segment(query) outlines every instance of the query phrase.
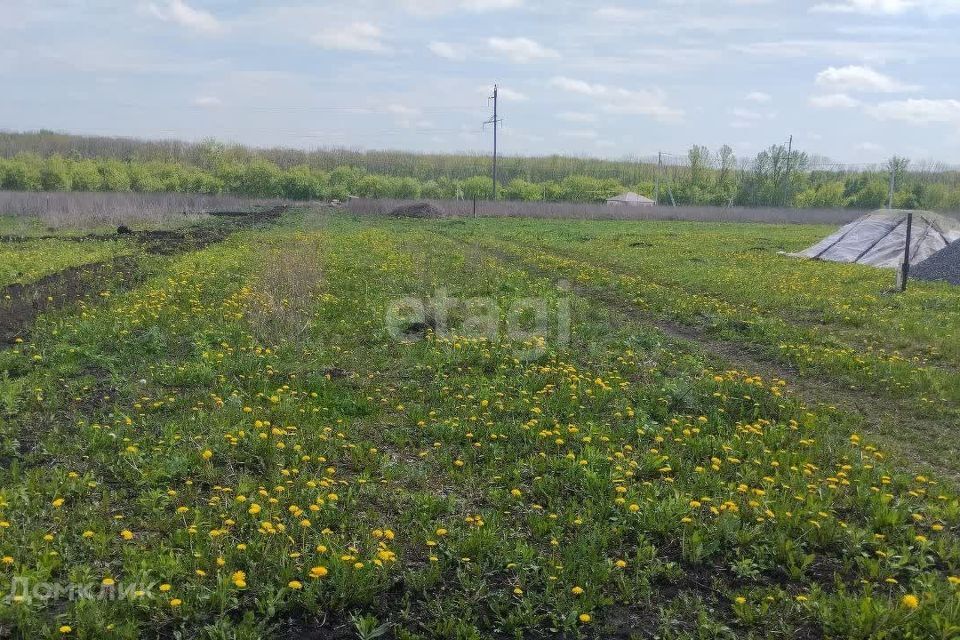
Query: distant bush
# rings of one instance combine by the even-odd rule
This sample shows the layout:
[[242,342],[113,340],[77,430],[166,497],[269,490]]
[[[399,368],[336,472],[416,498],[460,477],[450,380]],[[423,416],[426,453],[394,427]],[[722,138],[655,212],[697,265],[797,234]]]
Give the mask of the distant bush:
[[[493,181],[482,161],[471,164],[477,173],[462,177],[462,169],[469,156],[447,156],[445,165],[440,157],[397,154],[377,156],[385,161],[390,156],[399,163],[376,172],[350,164],[321,169],[310,155],[294,155],[304,161],[291,165],[278,161],[286,158],[270,151],[258,155],[248,150],[207,143],[179,159],[91,157],[54,153],[45,156],[22,152],[0,160],[0,188],[17,191],[60,191],[206,194],[297,200],[345,200],[350,197],[398,199],[490,199]],[[849,174],[811,169],[807,154],[779,145],[760,152],[752,162],[737,164],[728,146],[713,155],[701,145],[691,148],[686,166],[663,168],[659,182],[660,203],[681,206],[715,206],[873,209],[886,206],[889,199],[889,173],[884,169]],[[555,175],[559,178],[535,180],[519,174],[510,158],[496,197],[512,201],[596,203],[628,190],[654,198],[659,180],[639,163],[632,177],[613,178],[596,168],[608,166],[601,161],[553,157],[537,159],[529,175]],[[946,170],[931,174],[910,173],[906,159],[894,159],[897,175],[896,207],[941,210],[960,210],[960,175]],[[6,134],[0,134],[0,152]],[[456,168],[451,178],[448,164]]]

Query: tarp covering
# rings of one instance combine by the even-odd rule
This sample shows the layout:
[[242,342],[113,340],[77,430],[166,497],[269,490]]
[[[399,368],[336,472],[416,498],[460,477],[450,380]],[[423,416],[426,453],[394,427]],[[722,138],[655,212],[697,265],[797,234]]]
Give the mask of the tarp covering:
[[[839,231],[804,251],[791,255],[823,260],[864,264],[878,267],[895,268],[902,264],[906,239],[908,210],[878,210],[842,227]],[[956,241],[960,240],[960,220],[925,211],[913,211],[913,219],[910,258],[911,265],[919,264]]]

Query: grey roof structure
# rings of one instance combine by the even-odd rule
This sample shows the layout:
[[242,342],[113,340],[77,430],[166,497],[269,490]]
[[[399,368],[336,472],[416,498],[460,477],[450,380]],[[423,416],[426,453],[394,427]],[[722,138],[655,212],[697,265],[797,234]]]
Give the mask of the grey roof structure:
[[[898,268],[903,261],[909,210],[876,210],[843,227],[835,233],[804,251],[789,255],[839,262],[856,263],[885,268]],[[910,263],[914,265],[921,263],[960,239],[960,220],[927,211],[914,211],[911,238]]]
[[627,192],[613,197],[606,200],[607,204],[620,205],[649,206],[654,204],[654,200],[638,194],[634,192]]

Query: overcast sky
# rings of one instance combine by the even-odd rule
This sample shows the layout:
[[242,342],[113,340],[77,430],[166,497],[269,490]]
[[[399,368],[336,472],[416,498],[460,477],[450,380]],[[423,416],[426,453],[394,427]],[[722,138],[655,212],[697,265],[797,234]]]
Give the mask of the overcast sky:
[[258,145],[303,147],[336,146],[434,151],[487,151],[491,135],[482,129],[492,83],[500,83],[501,149],[508,154],[565,153],[616,158],[685,151],[691,144],[730,145],[743,157],[793,135],[798,148],[851,163],[880,161],[893,154],[958,163],[960,153],[960,0],[665,0],[605,2],[566,0],[338,0],[329,2],[194,0],[0,0],[0,130],[51,129],[80,133],[197,139],[209,137]]

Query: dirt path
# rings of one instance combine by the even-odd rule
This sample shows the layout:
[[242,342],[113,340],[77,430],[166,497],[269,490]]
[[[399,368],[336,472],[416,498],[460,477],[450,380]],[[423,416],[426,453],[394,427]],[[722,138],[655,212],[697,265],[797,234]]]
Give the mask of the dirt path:
[[[768,380],[779,379],[786,381],[790,391],[813,408],[834,411],[845,418],[844,422],[850,429],[868,433],[886,449],[897,454],[899,467],[928,475],[932,469],[938,476],[960,487],[960,467],[956,462],[960,438],[951,435],[949,441],[945,440],[944,421],[921,417],[903,402],[865,390],[853,390],[839,386],[834,381],[802,375],[796,370],[773,362],[747,345],[714,339],[702,328],[680,324],[640,309],[611,290],[571,283],[571,290],[575,295],[600,305],[625,322],[655,328],[667,338],[683,344],[693,345],[724,368],[743,371],[759,375]],[[556,274],[525,263],[510,253],[474,243],[441,231],[435,232],[465,247],[521,269],[533,276],[557,281]]]
[[[11,343],[24,338],[28,329],[39,314],[66,306],[82,299],[91,299],[108,290],[114,293],[131,289],[140,284],[148,276],[137,256],[119,256],[112,260],[69,268],[27,284],[12,284],[0,290],[0,343]],[[223,219],[215,225],[204,225],[178,230],[147,230],[105,235],[89,235],[61,238],[79,241],[130,239],[145,253],[151,255],[171,255],[199,250],[222,241],[241,229],[273,223],[289,208],[283,205],[268,210],[249,213],[233,212],[222,212],[210,214]]]

